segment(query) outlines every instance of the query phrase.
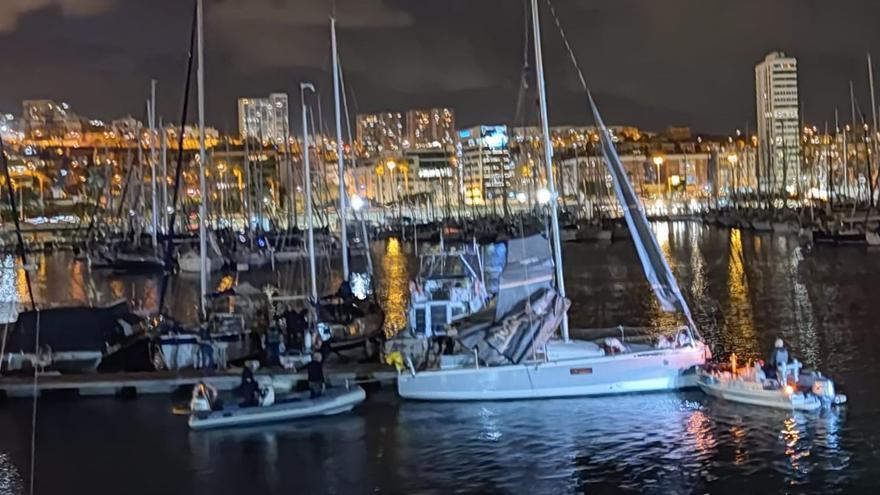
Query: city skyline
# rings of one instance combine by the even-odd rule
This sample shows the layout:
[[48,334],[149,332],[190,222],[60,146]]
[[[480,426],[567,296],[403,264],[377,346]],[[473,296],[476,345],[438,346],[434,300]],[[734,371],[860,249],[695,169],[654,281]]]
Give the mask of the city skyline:
[[[781,50],[799,59],[802,98],[808,121],[832,120],[834,108],[848,108],[848,81],[853,79],[863,112],[868,109],[864,52],[880,50],[880,35],[869,27],[880,6],[866,0],[851,0],[830,10],[818,3],[781,0],[768,5],[757,0],[712,7],[693,0],[677,0],[660,4],[627,1],[604,5],[555,0],[555,5],[608,121],[652,129],[681,124],[706,132],[723,133],[755,122],[751,68],[771,51]],[[340,49],[347,82],[357,96],[352,113],[373,113],[393,108],[456,107],[459,127],[495,122],[516,125],[517,96],[522,63],[523,14],[521,5],[490,1],[472,5],[454,1],[431,5],[397,5],[377,1],[337,3]],[[0,5],[0,55],[19,72],[7,81],[0,102],[2,112],[15,111],[20,100],[45,98],[67,101],[84,113],[108,120],[129,113],[138,118],[152,76],[160,80],[159,112],[167,120],[177,120],[190,11],[186,3],[161,0],[146,5],[120,0],[54,0],[23,5]],[[207,120],[226,132],[236,125],[234,99],[246,94],[292,93],[300,80],[314,80],[329,108],[330,78],[325,59],[329,42],[326,2],[249,2],[247,10],[238,2],[206,2]],[[591,121],[549,15],[544,21],[551,122],[555,124],[577,124]],[[708,10],[724,22],[697,22]],[[528,124],[536,119],[531,109],[523,119]],[[133,22],[140,24],[135,37],[130,35]]]

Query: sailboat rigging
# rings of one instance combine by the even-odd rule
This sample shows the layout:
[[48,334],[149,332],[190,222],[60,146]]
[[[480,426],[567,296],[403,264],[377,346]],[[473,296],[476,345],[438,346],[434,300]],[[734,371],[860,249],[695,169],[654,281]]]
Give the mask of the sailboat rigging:
[[[402,397],[423,400],[497,400],[584,396],[603,394],[671,390],[696,385],[695,369],[706,362],[709,350],[699,338],[688,309],[644,216],[644,211],[614,153],[606,152],[606,160],[613,176],[616,168],[615,190],[627,215],[627,224],[640,254],[647,277],[664,307],[682,311],[689,325],[675,329],[672,337],[649,335],[639,343],[627,339],[623,327],[619,328],[619,338],[608,337],[595,341],[571,340],[564,320],[569,303],[563,294],[562,264],[552,167],[552,148],[549,143],[542,57],[538,0],[531,0],[531,7],[548,184],[551,194],[553,247],[552,268],[546,242],[534,237],[508,241],[507,265],[501,275],[500,289],[494,315],[480,314],[466,318],[452,329],[465,352],[452,356],[441,356],[439,367],[417,371],[410,360],[408,372],[402,369],[398,379],[398,392]],[[551,10],[576,68],[576,61],[551,4]],[[555,271],[557,292],[549,286],[551,270]],[[592,108],[600,128],[604,127],[593,103]],[[560,326],[562,339],[550,338]],[[579,68],[578,75],[586,89],[586,83]]]

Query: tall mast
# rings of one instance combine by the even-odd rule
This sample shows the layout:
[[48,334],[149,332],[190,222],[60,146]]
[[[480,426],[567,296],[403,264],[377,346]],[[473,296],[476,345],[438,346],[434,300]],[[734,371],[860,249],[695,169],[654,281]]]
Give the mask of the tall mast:
[[875,100],[874,79],[873,71],[872,66],[872,60],[869,52],[867,55],[867,65],[869,80],[870,92],[870,96],[872,111],[872,118],[874,131],[876,132],[878,124],[877,108]]
[[339,218],[341,233],[343,281],[349,281],[349,254],[346,223],[347,209],[344,163],[344,146],[343,148],[340,104],[339,71],[335,17],[331,17],[331,40],[334,96],[336,127],[336,139],[339,191]]
[[314,93],[316,88],[310,83],[300,82],[302,113],[303,137],[302,151],[304,168],[305,200],[305,213],[307,224],[307,237],[309,261],[310,283],[310,297],[313,302],[317,302],[317,291],[316,272],[314,248],[314,227],[311,184],[311,175],[308,145],[308,127],[307,108],[305,102],[305,92],[308,90]]
[[251,189],[253,184],[250,162],[250,153],[249,144],[250,134],[246,131],[244,138],[244,150],[243,165],[245,170],[244,207],[246,220],[245,221],[245,228],[248,239],[250,249],[253,249],[252,221],[251,202],[253,197]]
[[154,251],[158,246],[158,214],[157,191],[157,173],[156,175],[157,150],[155,141],[156,135],[156,88],[157,82],[154,78],[151,82],[151,95],[149,107],[149,124],[150,128],[149,133],[151,180],[151,201],[152,209],[151,213],[152,227],[152,244]]
[[200,306],[202,318],[206,317],[205,299],[207,291],[206,244],[207,193],[205,169],[206,165],[205,136],[205,126],[204,61],[203,0],[197,0],[197,25],[198,47],[197,59],[198,63],[197,76],[199,143],[199,172],[200,194],[201,199],[199,209],[199,238],[200,260]]
[[[560,297],[566,298],[563,270],[558,217],[557,193],[553,173],[552,161],[553,157],[553,150],[549,132],[549,127],[541,43],[540,25],[538,0],[531,0],[536,68],[544,148],[546,174],[550,196],[550,208],[557,287]],[[565,342],[569,342],[569,332],[567,312],[563,314],[562,327],[562,337]]]
[[[877,106],[875,101],[874,78],[872,66],[872,60],[869,52],[867,55],[867,66],[869,79],[870,97],[872,116],[872,121],[873,125],[872,130],[871,145],[872,149],[871,151],[875,156],[877,151],[876,140],[876,135],[878,128]],[[870,193],[869,204],[869,209],[874,206],[874,181],[872,177],[871,166],[871,156],[869,153],[868,158],[869,170],[867,179]]]
[[162,224],[163,233],[167,233],[168,225],[168,184],[167,161],[167,137],[164,124],[161,118],[159,120],[159,140],[162,177]]

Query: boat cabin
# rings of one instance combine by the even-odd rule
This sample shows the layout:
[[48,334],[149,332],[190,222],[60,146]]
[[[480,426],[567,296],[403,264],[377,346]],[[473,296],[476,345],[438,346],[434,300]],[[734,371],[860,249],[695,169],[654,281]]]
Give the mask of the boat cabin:
[[482,264],[478,253],[463,250],[453,250],[434,253],[427,253],[420,256],[420,267],[418,279],[410,283],[409,330],[414,336],[425,337],[445,334],[447,325],[482,309],[488,300],[488,295],[483,284]]

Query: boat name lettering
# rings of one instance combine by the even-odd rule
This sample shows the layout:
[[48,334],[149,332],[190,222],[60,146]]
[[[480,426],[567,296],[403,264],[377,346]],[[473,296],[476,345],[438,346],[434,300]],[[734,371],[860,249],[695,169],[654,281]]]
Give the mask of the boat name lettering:
[[592,374],[593,372],[592,368],[570,368],[570,374],[573,375],[583,375]]

